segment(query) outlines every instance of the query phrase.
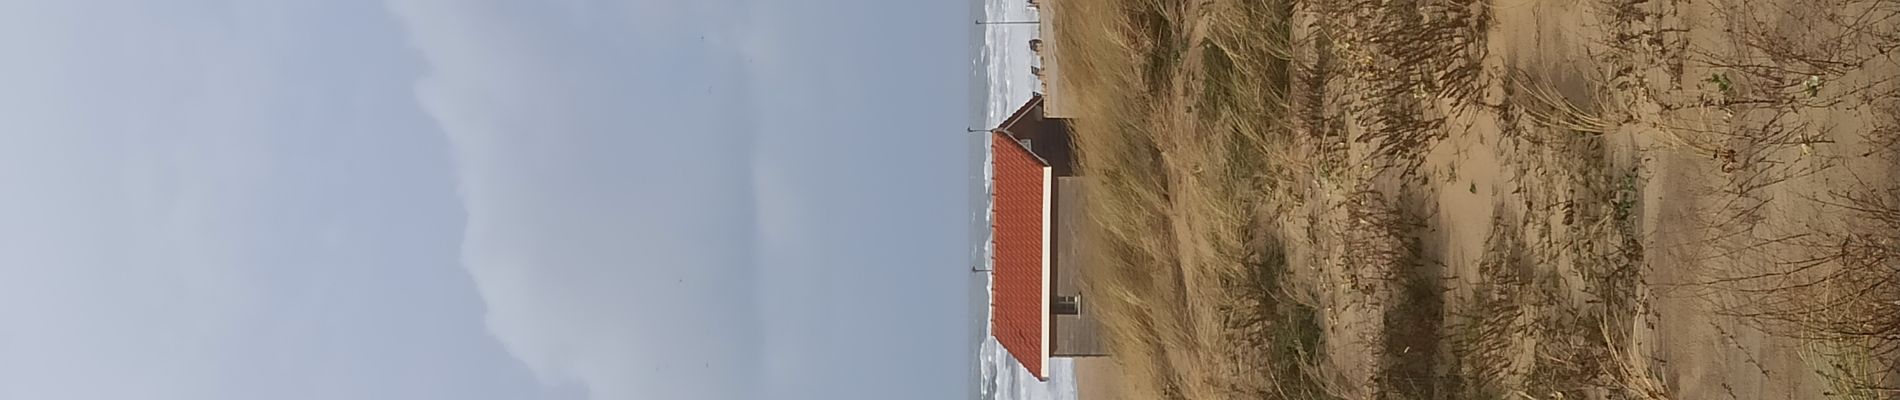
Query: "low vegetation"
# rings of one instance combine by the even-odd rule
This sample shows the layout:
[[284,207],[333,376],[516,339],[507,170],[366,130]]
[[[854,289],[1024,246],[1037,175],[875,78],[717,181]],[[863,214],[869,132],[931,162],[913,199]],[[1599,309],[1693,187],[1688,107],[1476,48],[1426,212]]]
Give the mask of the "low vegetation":
[[[1127,398],[1425,399],[1684,398],[1768,397],[1734,385],[1785,385],[1789,397],[1894,398],[1900,394],[1900,217],[1900,189],[1890,172],[1900,158],[1900,66],[1900,4],[1889,0],[1820,0],[1827,8],[1790,0],[1651,1],[1369,0],[1102,0],[1045,2],[1059,24],[1051,41],[1063,68],[1056,76],[1079,115],[1073,122],[1095,240],[1084,285],[1105,325]],[[1730,373],[1715,383],[1688,387],[1677,378],[1706,350],[1744,357],[1760,375]],[[1796,364],[1754,359],[1768,342],[1794,344]],[[1721,341],[1679,339],[1705,330]]]

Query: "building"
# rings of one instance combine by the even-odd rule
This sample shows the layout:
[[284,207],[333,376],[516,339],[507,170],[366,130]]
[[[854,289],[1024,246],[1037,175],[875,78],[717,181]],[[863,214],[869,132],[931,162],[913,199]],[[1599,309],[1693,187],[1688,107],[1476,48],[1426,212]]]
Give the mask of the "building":
[[1090,357],[1107,355],[1098,324],[1081,293],[1082,251],[1087,245],[1085,225],[1088,221],[1082,212],[1083,177],[1077,176],[1067,121],[1045,115],[1044,97],[1036,96],[989,134],[992,154],[992,248],[991,333],[1007,351],[1039,379],[1047,379],[1046,367],[1051,357]]

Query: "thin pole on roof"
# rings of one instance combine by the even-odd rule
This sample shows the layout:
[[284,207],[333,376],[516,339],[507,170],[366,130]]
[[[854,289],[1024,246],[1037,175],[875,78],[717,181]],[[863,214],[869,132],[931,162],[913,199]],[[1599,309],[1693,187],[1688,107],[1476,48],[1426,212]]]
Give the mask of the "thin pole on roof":
[[980,25],[1005,25],[1028,24],[1039,24],[1041,21],[993,21],[975,20],[974,23]]
[[987,132],[992,130],[993,129],[973,128],[966,128],[966,132],[972,133],[977,132]]

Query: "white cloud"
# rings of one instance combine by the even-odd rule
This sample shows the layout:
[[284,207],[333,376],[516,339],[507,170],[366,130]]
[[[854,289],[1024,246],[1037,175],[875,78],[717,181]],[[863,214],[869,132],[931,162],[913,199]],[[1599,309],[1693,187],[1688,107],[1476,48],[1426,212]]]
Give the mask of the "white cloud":
[[755,216],[751,167],[744,155],[751,145],[751,127],[735,104],[743,105],[744,79],[732,69],[733,57],[713,50],[657,49],[671,42],[639,40],[646,24],[683,17],[634,13],[683,12],[652,2],[570,2],[559,8],[436,0],[397,0],[389,2],[430,67],[415,93],[450,139],[467,216],[462,257],[488,308],[486,323],[492,333],[545,381],[583,383],[597,399],[658,398],[756,398],[758,319],[753,293]]

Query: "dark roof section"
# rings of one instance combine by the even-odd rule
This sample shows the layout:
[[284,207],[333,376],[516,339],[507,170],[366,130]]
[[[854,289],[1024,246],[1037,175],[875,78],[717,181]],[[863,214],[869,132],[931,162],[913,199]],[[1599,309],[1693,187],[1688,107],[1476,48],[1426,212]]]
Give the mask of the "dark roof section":
[[1031,111],[1043,103],[1043,95],[1039,94],[1035,94],[1022,106],[999,124],[996,130],[1006,130],[1030,114]]

